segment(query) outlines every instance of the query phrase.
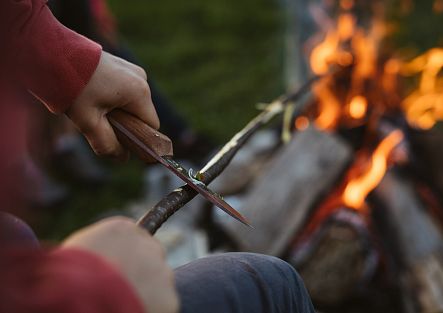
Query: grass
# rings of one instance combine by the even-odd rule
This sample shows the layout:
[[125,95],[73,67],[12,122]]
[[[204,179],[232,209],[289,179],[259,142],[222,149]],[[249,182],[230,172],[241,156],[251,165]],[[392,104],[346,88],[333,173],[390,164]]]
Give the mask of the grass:
[[281,14],[276,1],[262,0],[217,0],[209,1],[191,0],[183,2],[173,0],[155,1],[135,0],[129,5],[124,0],[111,0],[111,4],[118,17],[123,36],[160,87],[194,128],[221,142],[226,140],[255,114],[255,103],[272,99],[282,91],[281,58]]

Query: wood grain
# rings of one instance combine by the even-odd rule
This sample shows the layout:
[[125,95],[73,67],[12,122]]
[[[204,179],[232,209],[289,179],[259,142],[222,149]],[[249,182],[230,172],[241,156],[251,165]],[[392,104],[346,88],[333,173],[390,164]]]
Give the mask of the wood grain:
[[246,197],[240,210],[251,222],[255,229],[251,230],[229,220],[223,224],[224,228],[239,245],[241,250],[280,256],[285,250],[295,234],[302,226],[311,209],[338,180],[349,163],[352,155],[350,148],[337,137],[311,128],[294,136],[291,142],[280,150],[272,161],[270,167],[264,170]]
[[[173,150],[172,141],[165,135],[154,129],[138,118],[131,114],[119,109],[116,109],[108,114],[108,118],[112,119],[123,126],[139,139],[142,142],[149,147],[160,156],[173,156]],[[114,127],[118,140],[129,150],[136,155],[143,161],[147,163],[155,163],[157,161],[145,152],[136,144],[122,133],[118,129]]]

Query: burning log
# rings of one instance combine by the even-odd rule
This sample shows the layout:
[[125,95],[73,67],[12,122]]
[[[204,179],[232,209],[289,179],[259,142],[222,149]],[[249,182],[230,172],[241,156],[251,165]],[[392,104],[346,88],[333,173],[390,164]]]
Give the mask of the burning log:
[[408,312],[443,312],[443,237],[440,230],[428,214],[417,196],[411,183],[389,172],[375,191],[376,201],[382,203],[380,209],[380,217],[386,225],[384,229],[385,237],[390,239],[389,249],[395,253],[394,257],[401,268],[400,273],[401,277],[400,282],[405,306]]
[[[252,120],[225,145],[197,174],[201,181],[207,185],[213,181],[228,166],[230,162],[243,145],[247,142],[250,137],[273,118],[284,111],[285,107],[290,103],[294,103],[307,92],[310,90],[311,85],[323,76],[314,76],[297,90],[281,97],[270,104],[257,116]],[[186,184],[170,193],[159,202],[141,218],[137,223],[151,233],[154,234],[166,220],[196,196],[197,192]],[[303,109],[303,105],[299,105],[294,114],[300,114]]]
[[378,254],[373,244],[370,232],[365,217],[354,210],[342,207],[328,218],[315,232],[304,241],[296,245],[289,258],[290,263],[296,267],[302,277],[314,303],[321,306],[336,307],[342,304],[356,295],[356,290],[362,289],[372,277],[378,265]]
[[250,220],[252,224],[257,230],[253,231],[244,229],[235,223],[228,221],[224,224],[226,230],[237,243],[242,250],[250,251],[280,256],[288,246],[294,235],[302,226],[308,214],[313,207],[333,185],[345,169],[351,159],[351,151],[349,147],[335,136],[311,128],[297,134],[288,145],[284,146],[277,154],[271,165],[258,179],[255,185],[245,199],[242,211]]

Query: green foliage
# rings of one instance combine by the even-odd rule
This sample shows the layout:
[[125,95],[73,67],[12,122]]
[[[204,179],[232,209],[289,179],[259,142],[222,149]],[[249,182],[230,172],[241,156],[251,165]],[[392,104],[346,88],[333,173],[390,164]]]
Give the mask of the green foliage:
[[400,10],[400,0],[391,2],[389,21],[393,22],[396,30],[390,40],[396,51],[401,49],[412,56],[422,53],[431,48],[443,45],[443,14],[433,13],[433,8],[434,0],[419,0],[414,1],[410,11],[406,14]]
[[270,100],[282,91],[281,56],[281,32],[282,26],[277,1],[261,0],[214,0],[210,1],[192,0],[185,1],[169,0],[157,1],[135,0],[129,2],[121,0],[114,0],[110,2],[118,18],[121,32],[148,72],[155,80],[165,94],[170,98],[177,108],[190,122],[192,126],[219,141],[226,140],[256,114],[254,104],[260,101]]

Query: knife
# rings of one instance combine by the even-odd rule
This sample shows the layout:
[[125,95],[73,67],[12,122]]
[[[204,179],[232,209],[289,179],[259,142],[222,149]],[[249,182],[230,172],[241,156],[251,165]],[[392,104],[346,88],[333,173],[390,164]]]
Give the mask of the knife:
[[192,172],[173,160],[173,154],[172,141],[165,135],[154,129],[138,118],[131,114],[119,109],[116,109],[108,114],[108,119],[115,131],[120,142],[132,152],[136,154],[139,158],[147,163],[153,163],[158,162],[172,172],[200,194],[213,204],[221,209],[229,215],[247,226],[251,226],[243,216],[226,202],[221,196],[210,189],[202,182],[198,178],[198,172],[195,176]]

